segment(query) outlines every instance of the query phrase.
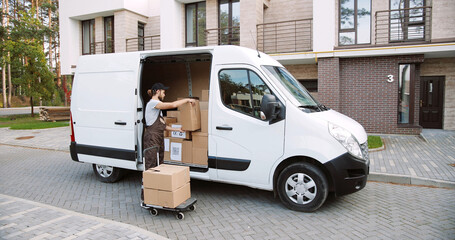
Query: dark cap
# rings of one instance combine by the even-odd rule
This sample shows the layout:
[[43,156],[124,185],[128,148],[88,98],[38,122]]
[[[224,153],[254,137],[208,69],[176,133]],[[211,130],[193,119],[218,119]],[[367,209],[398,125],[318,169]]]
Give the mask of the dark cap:
[[156,83],[152,86],[152,90],[166,90],[170,88],[165,86],[161,83]]

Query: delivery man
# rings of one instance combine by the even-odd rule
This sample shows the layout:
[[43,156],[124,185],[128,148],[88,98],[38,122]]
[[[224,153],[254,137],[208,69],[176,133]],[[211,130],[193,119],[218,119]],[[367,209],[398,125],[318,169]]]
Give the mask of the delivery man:
[[[165,91],[170,88],[165,86],[161,83],[155,83],[147,92],[151,99],[146,106],[145,114],[146,126],[144,136],[144,141],[143,148],[145,151],[144,171],[157,166],[157,153],[159,153],[159,164],[163,164],[164,160],[164,130],[173,131],[178,131],[183,132],[183,130],[166,126],[161,110],[173,109],[187,103],[195,104],[195,100],[188,98],[183,99],[172,102],[163,102],[165,95]],[[142,186],[141,199],[141,206],[144,206],[143,201],[144,201],[143,188]]]

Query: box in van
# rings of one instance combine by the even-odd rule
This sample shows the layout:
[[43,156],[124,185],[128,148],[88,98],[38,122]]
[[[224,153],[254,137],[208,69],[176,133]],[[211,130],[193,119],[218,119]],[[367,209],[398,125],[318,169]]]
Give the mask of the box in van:
[[[334,192],[337,196],[355,192],[365,187],[369,170],[367,135],[363,127],[354,120],[321,104],[278,62],[266,54],[254,50],[236,46],[212,46],[170,50],[150,51],[81,56],[76,69],[71,99],[72,129],[70,151],[73,160],[92,164],[94,172],[100,181],[111,182],[119,180],[122,169],[144,170],[143,141],[145,107],[149,99],[147,92],[155,82],[161,82],[167,86],[165,101],[173,101],[183,97],[192,97],[207,100],[207,112],[201,111],[201,130],[207,133],[207,152],[199,148],[190,163],[168,163],[189,166],[191,178],[235,184],[273,191],[288,208],[299,211],[314,211],[323,205],[329,192]],[[206,160],[207,164],[197,164]]]

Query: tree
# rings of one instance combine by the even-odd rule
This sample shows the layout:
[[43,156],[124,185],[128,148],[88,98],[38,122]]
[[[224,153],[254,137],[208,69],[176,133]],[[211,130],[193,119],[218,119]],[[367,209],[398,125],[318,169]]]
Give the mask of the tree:
[[43,50],[43,42],[44,36],[48,30],[41,23],[38,18],[33,16],[36,11],[35,7],[25,11],[17,11],[17,18],[12,20],[12,27],[10,30],[10,38],[5,43],[5,49],[11,53],[11,58],[14,63],[15,69],[19,74],[15,75],[15,82],[24,90],[24,94],[31,98],[32,117],[34,115],[33,108],[33,99],[51,99],[54,92],[54,74],[50,69]]

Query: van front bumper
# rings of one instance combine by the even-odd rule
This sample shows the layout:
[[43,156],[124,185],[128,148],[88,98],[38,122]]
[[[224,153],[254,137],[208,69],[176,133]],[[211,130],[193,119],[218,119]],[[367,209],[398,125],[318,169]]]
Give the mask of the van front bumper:
[[324,164],[324,165],[329,172],[331,177],[332,186],[331,190],[338,196],[352,193],[360,190],[364,188],[366,184],[369,172],[369,160],[361,160],[354,157],[350,153],[346,153],[334,159]]

